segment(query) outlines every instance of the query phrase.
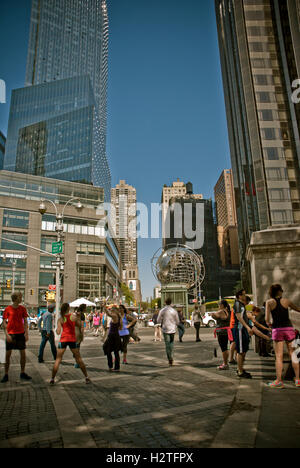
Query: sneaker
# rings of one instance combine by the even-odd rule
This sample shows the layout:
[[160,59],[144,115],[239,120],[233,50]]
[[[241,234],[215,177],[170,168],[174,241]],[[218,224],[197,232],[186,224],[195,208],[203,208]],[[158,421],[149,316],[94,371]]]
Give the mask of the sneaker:
[[8,375],[5,375],[1,381],[1,383],[7,383],[9,379],[8,380]]
[[295,380],[295,386],[298,388],[300,388],[300,380]]
[[32,377],[29,376],[25,373],[21,373],[20,375],[20,379],[23,380],[29,381],[32,380]]
[[78,363],[77,363],[75,364],[74,365],[75,370],[76,369],[80,369],[80,367]]
[[268,387],[272,388],[276,388],[280,389],[284,388],[284,385],[282,381],[280,381],[280,382],[276,380],[277,381],[272,382],[268,384]]
[[248,379],[252,379],[252,378],[251,374],[245,371],[244,370],[242,374],[241,374],[237,372],[237,374],[239,378]]
[[170,367],[173,366],[173,360],[171,360],[170,359],[169,364]]
[[222,371],[225,370],[229,370],[229,366],[224,364],[220,366],[219,365],[218,370]]
[[50,385],[54,385],[55,383],[54,379],[51,379],[50,381]]
[[46,362],[42,359],[38,359],[38,363],[43,363]]
[[128,364],[127,360],[123,360],[123,364],[125,365],[129,365]]
[[86,383],[87,384],[91,384],[91,380],[88,378],[87,377],[85,381]]

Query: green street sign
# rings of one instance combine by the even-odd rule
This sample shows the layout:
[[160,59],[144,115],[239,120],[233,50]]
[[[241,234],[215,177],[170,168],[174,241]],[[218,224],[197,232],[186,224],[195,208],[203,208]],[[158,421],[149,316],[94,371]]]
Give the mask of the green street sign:
[[59,254],[63,252],[63,242],[56,242],[52,244],[52,254]]

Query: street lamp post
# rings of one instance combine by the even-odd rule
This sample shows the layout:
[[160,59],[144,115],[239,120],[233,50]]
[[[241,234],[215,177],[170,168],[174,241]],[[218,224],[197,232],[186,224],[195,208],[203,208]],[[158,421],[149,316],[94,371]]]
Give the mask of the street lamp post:
[[[63,241],[63,224],[65,208],[73,201],[77,201],[76,207],[79,211],[84,207],[78,198],[73,197],[65,204],[61,213],[60,214],[56,205],[52,200],[48,199],[42,199],[40,204],[39,211],[42,215],[46,213],[47,209],[45,202],[50,202],[54,206],[56,215],[56,229],[55,227],[57,238],[57,242],[59,243]],[[58,321],[60,306],[60,289],[61,291],[60,282],[61,258],[61,253],[58,252],[56,255],[56,317],[55,330],[57,329],[57,325]]]

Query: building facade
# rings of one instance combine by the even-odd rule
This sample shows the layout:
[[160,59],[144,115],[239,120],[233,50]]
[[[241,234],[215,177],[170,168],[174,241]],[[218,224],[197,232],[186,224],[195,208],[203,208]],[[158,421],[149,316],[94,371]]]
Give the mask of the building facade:
[[[173,182],[171,186],[164,185],[162,193],[161,203],[162,207],[162,232],[163,246],[166,247],[166,239],[168,238],[169,234],[168,217],[170,202],[172,199],[184,197],[187,193],[186,183],[180,181],[179,177],[176,182]],[[203,194],[195,194],[194,197],[198,199],[203,199]]]
[[246,258],[246,251],[253,233],[275,226],[296,224],[300,222],[300,180],[299,176],[300,148],[299,132],[300,128],[300,109],[292,100],[292,84],[300,75],[300,29],[299,0],[216,0],[216,9],[229,135],[237,211],[240,251],[243,277],[245,286],[250,285],[250,270]]
[[240,263],[239,258],[238,235],[235,200],[232,172],[230,169],[223,171],[214,189],[215,196],[218,237],[218,241],[220,254],[221,264],[223,268],[238,267]]
[[111,220],[113,229],[120,248],[120,255],[123,273],[123,280],[132,291],[136,302],[140,303],[142,299],[141,294],[141,286],[139,278],[137,242],[137,204],[136,189],[127,184],[125,180],[121,180],[115,187],[111,189],[111,204],[114,209]]
[[100,136],[100,124],[93,92],[88,75],[86,75],[45,84],[32,86],[12,91],[12,93],[4,169],[34,175],[89,184],[104,188],[105,200],[109,202],[110,196],[111,178],[108,164]]
[[[11,288],[7,288],[7,280],[12,280],[12,261],[16,261],[15,288],[23,293],[25,302],[31,309],[46,305],[45,295],[50,285],[55,285],[55,267],[51,263],[55,258],[46,254],[52,252],[52,245],[56,240],[56,216],[54,206],[46,202],[47,212],[41,216],[39,210],[41,199],[52,200],[56,205],[59,213],[64,210],[64,250],[63,254],[64,266],[62,273],[62,301],[70,302],[79,297],[85,297],[93,301],[102,297],[115,297],[120,289],[121,279],[120,275],[121,269],[118,244],[112,237],[106,235],[103,217],[98,214],[99,205],[103,204],[104,196],[103,189],[84,184],[79,184],[5,171],[0,171],[0,233],[1,237],[0,252],[0,306],[5,306],[10,302]],[[74,197],[79,198],[84,208],[80,212],[72,203],[66,204]],[[25,247],[14,242],[19,242],[31,247]]]
[[6,139],[3,133],[0,130],[0,170],[4,169],[3,168],[4,160],[5,153]]
[[108,20],[106,0],[88,0],[84,1],[60,0],[32,0],[30,32],[26,76],[26,87],[13,92],[10,113],[4,169],[72,181],[89,183],[104,188],[106,201],[110,200],[111,179],[106,154],[107,75],[108,67]]

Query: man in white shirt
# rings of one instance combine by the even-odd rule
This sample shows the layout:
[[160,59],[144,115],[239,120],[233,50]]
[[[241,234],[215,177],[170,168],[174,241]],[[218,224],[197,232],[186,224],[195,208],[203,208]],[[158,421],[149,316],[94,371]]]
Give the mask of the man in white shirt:
[[178,313],[175,309],[171,307],[172,300],[169,297],[166,301],[166,305],[160,312],[156,321],[161,324],[165,342],[166,347],[166,351],[170,366],[172,366],[174,361],[173,357],[174,345],[174,340],[176,331],[179,324],[179,318]]

